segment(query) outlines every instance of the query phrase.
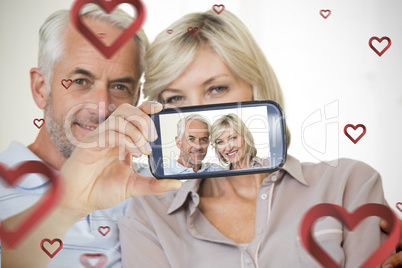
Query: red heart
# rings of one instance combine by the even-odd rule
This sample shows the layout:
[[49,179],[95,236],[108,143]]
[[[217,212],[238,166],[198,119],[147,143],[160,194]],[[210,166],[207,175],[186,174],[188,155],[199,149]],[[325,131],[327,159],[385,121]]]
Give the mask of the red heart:
[[324,16],[324,19],[328,18],[329,15],[331,15],[331,11],[329,10],[321,10],[320,13],[323,18]]
[[35,226],[40,223],[41,220],[55,208],[58,203],[62,188],[61,186],[60,179],[57,179],[56,175],[45,163],[38,161],[27,161],[20,164],[14,168],[9,168],[0,163],[0,177],[4,180],[11,186],[15,185],[18,182],[19,178],[26,174],[36,173],[41,174],[49,178],[50,183],[50,187],[45,195],[32,207],[27,215],[13,231],[9,231],[2,225],[0,225],[0,234],[1,242],[7,244],[10,248],[14,248],[28,233],[32,231]]
[[[110,231],[110,227],[108,226],[99,226],[98,229],[99,233],[100,233],[104,236],[106,236]],[[107,230],[106,232],[101,231],[104,229],[108,229]]]
[[[33,122],[35,126],[39,129],[42,127],[45,122],[45,120],[43,119],[34,119]],[[39,122],[41,121],[43,123],[37,124],[37,122]]]
[[213,5],[213,10],[218,14],[220,14],[225,8],[225,6],[221,4],[222,5],[215,5],[217,4]]
[[[104,254],[95,254],[85,253],[87,254],[82,254],[79,259],[80,263],[86,268],[101,268],[106,264],[107,260],[107,256]],[[99,259],[95,266],[93,266],[89,263],[88,258],[99,258]]]
[[[76,0],[71,10],[71,19],[72,23],[88,40],[90,42],[108,59],[112,57],[128,40],[134,36],[137,31],[141,28],[145,20],[146,11],[145,10],[145,5],[139,0],[116,0],[112,1],[98,0]],[[108,13],[111,13],[116,6],[123,3],[127,3],[132,5],[136,8],[137,12],[137,18],[133,22],[115,41],[111,46],[105,46],[103,42],[99,40],[97,36],[83,24],[80,18],[79,13],[81,7],[89,3],[93,3],[98,5]]]
[[168,32],[166,33],[170,34],[174,31],[170,29],[166,31]]
[[390,208],[384,205],[372,203],[363,205],[356,209],[353,213],[349,214],[343,207],[333,204],[323,203],[315,206],[308,210],[301,222],[299,232],[303,246],[320,264],[327,268],[341,268],[316,242],[311,233],[312,226],[317,219],[326,216],[334,217],[347,226],[349,230],[353,230],[362,220],[370,216],[377,216],[386,220],[392,228],[389,237],[382,244],[360,267],[378,267],[394,250],[399,241],[399,222],[398,217],[394,214]]
[[[369,45],[374,52],[376,53],[381,57],[388,49],[391,45],[391,39],[388,37],[383,37],[380,39],[377,37],[371,37],[369,40]],[[380,44],[383,40],[387,40],[388,44],[380,53],[372,44],[373,40],[375,40],[379,42]]]
[[[363,124],[359,124],[355,126],[351,124],[347,124],[344,128],[344,132],[347,137],[355,144],[364,136],[366,132],[366,128]],[[358,136],[356,140],[351,137],[347,131],[347,130],[349,127],[353,128],[355,130],[360,127],[363,128],[363,132]]]
[[400,203],[399,201],[396,205],[396,208],[401,212],[402,212],[402,208],[400,208],[400,205],[402,205],[401,201]]
[[[58,238],[51,240],[46,238],[42,240],[40,245],[41,245],[42,250],[51,258],[52,258],[61,250],[63,246],[63,242],[59,239]],[[47,242],[51,244],[51,246],[54,242],[58,242],[59,243],[59,247],[52,253],[51,253],[44,247],[44,243]]]
[[[63,79],[61,82],[62,85],[67,89],[72,85],[73,81],[71,79],[65,80],[67,79]],[[65,83],[66,82],[68,83]]]
[[[189,27],[187,30],[189,34],[193,37],[199,32],[199,28],[198,27],[194,27],[193,29],[193,27]],[[196,30],[195,33],[194,32],[193,34],[194,30]]]

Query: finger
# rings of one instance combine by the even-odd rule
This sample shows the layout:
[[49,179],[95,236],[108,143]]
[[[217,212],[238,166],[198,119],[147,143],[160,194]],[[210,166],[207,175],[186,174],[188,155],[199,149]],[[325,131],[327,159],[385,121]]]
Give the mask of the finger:
[[171,179],[158,180],[153,177],[144,176],[135,172],[133,172],[131,181],[127,188],[127,194],[129,197],[147,195],[159,195],[164,193],[170,190],[177,190],[181,188],[181,182],[178,180],[169,180]]
[[[119,128],[124,130],[127,125],[131,124],[138,128],[143,134],[145,138],[149,141],[153,141],[157,139],[157,135],[155,127],[153,121],[145,111],[151,111],[154,110],[151,106],[152,103],[148,103],[144,104],[144,112],[142,109],[132,106],[128,104],[123,104],[119,106],[108,119],[112,120],[110,117],[121,117],[125,119],[124,123],[119,120]],[[156,105],[157,109],[158,113],[160,110],[160,104]]]
[[163,109],[163,105],[158,102],[152,101],[147,101],[138,106],[139,110],[140,108],[144,113],[149,114],[153,114],[158,113]]
[[381,267],[384,268],[386,268],[399,267],[397,266],[402,265],[402,251],[391,256],[384,262],[383,263]]
[[380,223],[380,227],[383,232],[388,233],[391,231],[390,228],[389,224],[383,219],[381,219]]
[[[120,126],[119,129],[119,145],[128,148],[135,149],[139,149],[140,153],[142,154],[146,154],[146,155],[150,154],[152,150],[150,145],[148,141],[146,139],[141,131],[135,126],[131,124],[126,124],[126,125],[123,130]],[[119,116],[118,120],[118,124],[120,125],[127,121]]]

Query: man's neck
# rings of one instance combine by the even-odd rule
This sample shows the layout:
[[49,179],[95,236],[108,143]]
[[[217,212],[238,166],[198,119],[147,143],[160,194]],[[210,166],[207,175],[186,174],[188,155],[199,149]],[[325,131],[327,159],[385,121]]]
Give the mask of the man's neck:
[[35,141],[30,145],[28,147],[31,151],[41,159],[47,164],[56,170],[60,170],[66,160],[60,153],[56,148],[52,142],[49,136],[45,126],[43,126],[40,131]]
[[198,165],[190,163],[186,161],[185,160],[182,156],[179,156],[178,160],[176,161],[182,165],[187,168],[192,168],[194,172],[199,172],[197,171],[201,169],[201,164]]

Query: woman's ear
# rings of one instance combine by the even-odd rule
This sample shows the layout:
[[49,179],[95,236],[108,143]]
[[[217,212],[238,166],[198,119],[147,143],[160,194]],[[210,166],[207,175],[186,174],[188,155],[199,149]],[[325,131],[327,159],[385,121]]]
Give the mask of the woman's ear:
[[47,97],[48,97],[47,88],[45,81],[45,77],[40,68],[32,68],[30,71],[30,75],[31,91],[33,98],[35,102],[40,109],[45,109],[46,105]]

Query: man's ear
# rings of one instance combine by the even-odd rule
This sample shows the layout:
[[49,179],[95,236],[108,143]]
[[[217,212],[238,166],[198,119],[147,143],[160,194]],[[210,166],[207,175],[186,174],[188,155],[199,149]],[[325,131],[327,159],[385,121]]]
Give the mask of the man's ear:
[[32,68],[30,71],[30,76],[31,92],[34,100],[37,105],[40,109],[45,109],[46,105],[47,97],[48,97],[47,88],[44,75],[40,69],[38,68]]
[[137,96],[136,100],[134,104],[135,107],[138,106],[139,100],[140,100],[141,92],[141,85],[139,85],[138,89]]
[[176,144],[179,149],[181,149],[181,141],[179,137],[177,136],[176,135],[175,140]]

